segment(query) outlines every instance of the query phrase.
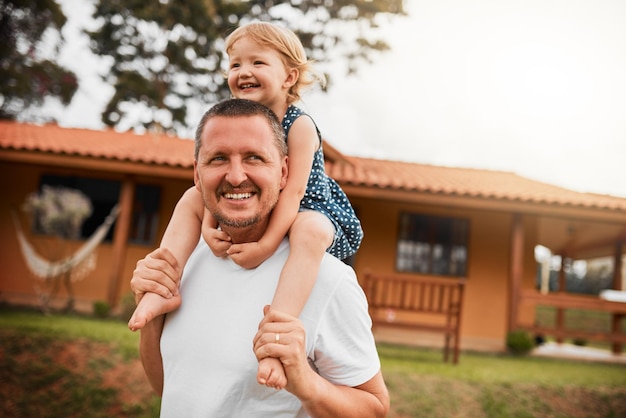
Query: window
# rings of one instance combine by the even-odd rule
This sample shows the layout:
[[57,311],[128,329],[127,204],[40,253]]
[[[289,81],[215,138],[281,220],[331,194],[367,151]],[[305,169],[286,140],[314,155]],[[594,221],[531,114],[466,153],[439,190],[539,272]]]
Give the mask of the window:
[[400,272],[406,272],[464,277],[467,271],[467,245],[469,224],[468,220],[402,213],[400,214],[399,235],[397,247],[396,269]]
[[135,197],[133,205],[133,210],[130,230],[129,233],[129,242],[140,244],[153,244],[158,230],[158,212],[160,200],[160,190],[157,186],[137,185],[135,191]]
[[[78,190],[85,194],[91,201],[93,209],[92,215],[82,225],[80,239],[88,239],[103,222],[110,212],[114,205],[118,203],[122,183],[118,181],[70,176],[43,175],[40,185],[61,186]],[[144,244],[154,244],[158,227],[158,212],[160,197],[160,190],[157,186],[141,185],[136,186],[131,225],[128,241],[133,243]],[[111,242],[113,236],[114,226],[109,231],[104,241]]]

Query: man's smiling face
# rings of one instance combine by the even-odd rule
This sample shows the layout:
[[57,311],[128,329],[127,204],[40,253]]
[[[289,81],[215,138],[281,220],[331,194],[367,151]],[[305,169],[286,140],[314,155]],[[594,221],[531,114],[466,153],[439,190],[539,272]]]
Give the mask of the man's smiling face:
[[[196,187],[202,194],[205,205],[213,215],[224,230],[230,229],[254,231],[259,228],[265,229],[272,209],[276,206],[281,189],[285,186],[287,171],[286,158],[281,156],[276,146],[272,130],[264,117],[256,115],[232,117],[218,116],[208,120],[202,132],[201,143],[197,160],[194,164],[194,175]],[[259,236],[250,240],[257,240]]]

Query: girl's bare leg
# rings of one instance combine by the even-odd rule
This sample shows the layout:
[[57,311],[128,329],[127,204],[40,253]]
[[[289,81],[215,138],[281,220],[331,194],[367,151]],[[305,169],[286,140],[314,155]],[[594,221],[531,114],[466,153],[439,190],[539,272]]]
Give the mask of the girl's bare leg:
[[[199,241],[202,224],[212,222],[212,217],[204,212],[204,203],[201,195],[195,187],[191,187],[183,195],[177,204],[160,243],[160,248],[167,248],[173,257],[176,265],[181,271],[170,271],[168,275],[179,282],[183,267]],[[142,298],[138,304],[128,324],[129,328],[133,331],[143,328],[148,322],[160,315],[173,311],[181,305],[181,297],[177,295],[169,299],[148,292]]]
[[137,306],[128,324],[131,331],[136,331],[144,327],[149,322],[156,317],[173,311],[179,307],[181,303],[180,295],[176,295],[169,299],[167,299],[155,293],[146,293]]
[[[306,303],[317,278],[321,262],[327,248],[332,244],[334,237],[334,226],[322,213],[311,211],[305,211],[298,214],[289,232],[290,248],[290,253],[281,273],[271,308],[298,317]],[[259,383],[279,389],[284,388],[287,382],[283,367],[279,359],[271,358],[265,358],[259,362],[257,378]]]

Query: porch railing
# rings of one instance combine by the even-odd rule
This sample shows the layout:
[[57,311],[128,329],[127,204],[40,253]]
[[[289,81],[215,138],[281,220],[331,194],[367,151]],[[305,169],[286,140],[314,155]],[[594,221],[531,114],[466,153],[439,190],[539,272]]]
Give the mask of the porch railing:
[[[523,329],[536,334],[556,337],[557,341],[561,341],[567,338],[606,341],[612,344],[613,353],[621,353],[622,345],[626,343],[626,335],[622,329],[622,321],[626,314],[626,303],[601,299],[595,296],[578,295],[562,292],[551,292],[544,295],[536,290],[522,290],[520,297],[520,306],[546,306],[555,308],[555,327],[517,323],[516,328]],[[565,311],[570,309],[597,311],[610,313],[612,318],[610,330],[606,331],[596,330],[586,330],[566,328],[565,323]]]

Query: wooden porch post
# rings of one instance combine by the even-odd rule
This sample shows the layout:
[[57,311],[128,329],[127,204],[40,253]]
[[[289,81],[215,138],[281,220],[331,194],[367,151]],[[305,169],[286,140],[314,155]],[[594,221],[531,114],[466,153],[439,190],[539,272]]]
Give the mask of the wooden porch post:
[[135,183],[132,179],[127,177],[122,184],[119,200],[120,210],[115,227],[114,233],[113,244],[112,263],[109,281],[108,302],[111,307],[115,307],[117,305],[121,280],[123,275],[123,271],[130,225],[132,214],[132,208],[135,192]]
[[523,267],[524,235],[522,215],[516,212],[512,218],[510,266],[510,303],[509,326],[509,332],[517,329],[519,302],[521,292],[523,276]]
[[[613,285],[613,290],[623,290],[622,281],[622,264],[623,242],[618,240],[615,247],[614,260]],[[624,315],[622,314],[612,314],[612,331],[614,334],[621,333],[621,325]],[[612,345],[612,352],[619,355],[622,351],[622,344],[615,342]]]
[[622,264],[623,242],[621,241],[617,241],[615,246],[614,261],[613,284],[613,290],[623,290],[622,271],[623,266]]
[[[561,264],[558,277],[558,288],[560,293],[565,293],[567,280],[566,279],[566,260],[568,260],[567,254],[564,251],[561,255]],[[563,308],[558,307],[555,312],[556,318],[555,317],[556,322],[555,327],[559,333],[556,338],[556,342],[560,344],[564,341],[561,331],[563,330],[565,325],[564,310]]]

